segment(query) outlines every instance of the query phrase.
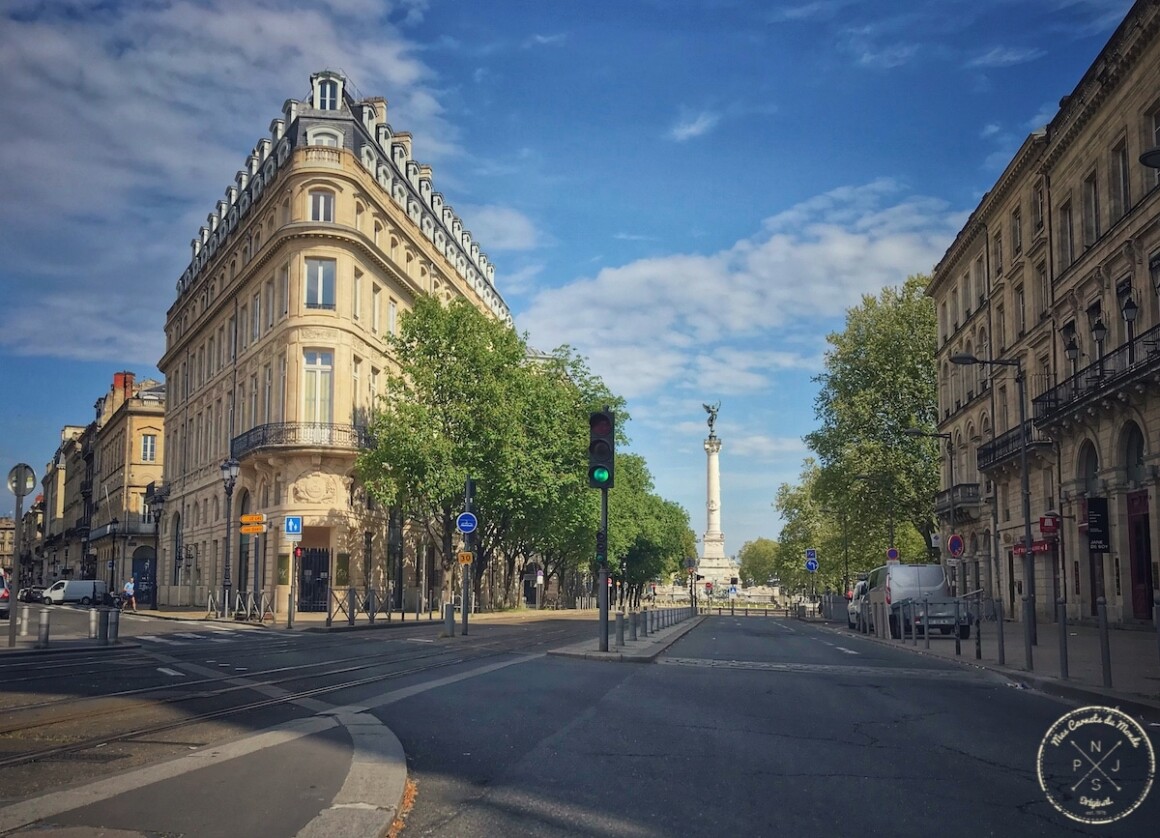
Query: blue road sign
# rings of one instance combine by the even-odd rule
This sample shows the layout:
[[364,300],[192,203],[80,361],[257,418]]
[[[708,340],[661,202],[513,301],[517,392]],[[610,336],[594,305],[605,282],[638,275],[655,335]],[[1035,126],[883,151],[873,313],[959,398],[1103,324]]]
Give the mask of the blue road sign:
[[806,558],[808,560],[817,560],[817,548],[807,548],[805,552]]
[[948,550],[953,557],[958,558],[963,555],[965,548],[964,540],[961,535],[956,533],[949,536],[948,541]]
[[808,572],[813,573],[817,571],[819,566],[817,559],[812,557],[806,560],[805,566]]
[[898,561],[900,556],[899,550],[895,547],[889,547],[887,551],[887,557],[888,561]]
[[288,535],[302,535],[302,516],[286,516],[284,520],[284,532]]
[[465,511],[460,514],[456,520],[456,526],[458,531],[464,534],[468,534],[476,530],[478,523],[476,516],[473,513]]

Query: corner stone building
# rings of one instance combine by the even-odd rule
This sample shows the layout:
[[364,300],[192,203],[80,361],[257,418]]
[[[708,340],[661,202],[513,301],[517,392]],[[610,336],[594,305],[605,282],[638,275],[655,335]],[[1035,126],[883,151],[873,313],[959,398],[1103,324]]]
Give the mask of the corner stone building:
[[[1160,172],[1139,162],[1142,153],[1160,145],[1160,5],[1138,1],[1047,126],[1028,137],[935,268],[928,293],[935,300],[938,322],[939,431],[950,434],[954,470],[948,466],[936,505],[945,530],[963,533],[967,547],[959,568],[959,592],[981,589],[1002,603],[1005,613],[1019,619],[1032,582],[1024,578],[1020,398],[1016,361],[1024,374],[1029,496],[1036,613],[1039,619],[1054,620],[1061,596],[1070,620],[1094,619],[1099,596],[1106,599],[1109,621],[1127,624],[1152,620],[1153,597],[1160,594],[1160,483]],[[1107,502],[1108,551],[1090,550],[1087,512]],[[956,353],[1002,363],[955,365]]]
[[[391,593],[396,607],[412,606],[420,585],[425,600],[439,584],[432,546],[405,536],[401,549],[387,550],[388,511],[375,508],[358,487],[353,468],[369,417],[392,362],[385,355],[384,337],[396,331],[400,314],[420,295],[465,299],[509,324],[511,313],[494,287],[494,267],[433,184],[431,167],[413,161],[410,134],[393,132],[381,97],[355,101],[342,74],[321,71],[311,77],[309,98],[287,102],[193,240],[191,264],[177,283],[177,297],[166,317],[167,348],[159,363],[168,383],[164,485],[154,491],[163,500],[159,598],[161,604],[205,604],[211,592],[221,592],[227,567],[233,592],[264,593],[283,614],[292,590],[296,609],[325,610],[332,589],[358,584]],[[221,464],[231,456],[240,463],[229,530]],[[286,515],[303,516],[300,560],[282,531]],[[265,514],[268,531],[252,535],[238,532],[241,515]]]

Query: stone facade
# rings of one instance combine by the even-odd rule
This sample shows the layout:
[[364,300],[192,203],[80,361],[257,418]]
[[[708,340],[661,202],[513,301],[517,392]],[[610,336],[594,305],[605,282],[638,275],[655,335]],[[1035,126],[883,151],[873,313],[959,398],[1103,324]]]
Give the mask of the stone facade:
[[[169,385],[167,436],[161,532],[161,603],[202,604],[228,580],[233,591],[266,594],[283,612],[293,584],[296,607],[324,609],[331,588],[369,585],[413,599],[421,579],[425,597],[438,587],[431,549],[418,537],[395,538],[388,557],[391,515],[366,500],[353,471],[371,411],[392,365],[383,341],[417,297],[464,298],[509,324],[511,314],[494,286],[494,267],[432,182],[431,168],[412,159],[410,135],[392,130],[381,97],[355,101],[343,75],[323,71],[312,76],[309,97],[286,102],[268,137],[260,140],[192,243],[192,262],[177,284],[177,297],[166,317],[167,348],[159,363]],[[300,553],[280,534],[287,514],[304,517]],[[230,457],[240,462],[240,474],[227,503],[220,467]],[[240,515],[266,515],[266,533],[239,534]]]
[[[1160,483],[1160,172],[1138,162],[1141,153],[1160,144],[1160,6],[1138,1],[1048,125],[1028,137],[934,270],[929,290],[938,316],[939,432],[951,434],[951,458],[936,505],[945,539],[951,530],[963,534],[967,551],[957,566],[959,592],[982,590],[1018,617],[1032,587],[1024,572],[1023,434],[1026,430],[1028,505],[1034,569],[1035,608],[1040,619],[1053,619],[1061,596],[1071,619],[1091,618],[1102,590],[1113,623],[1150,620],[1152,598],[1160,591]],[[1110,515],[1108,553],[1089,552],[1087,521],[1089,499],[1106,499]],[[987,364],[961,365],[951,359],[963,354],[985,359]],[[1026,422],[1020,425],[1020,391]]]

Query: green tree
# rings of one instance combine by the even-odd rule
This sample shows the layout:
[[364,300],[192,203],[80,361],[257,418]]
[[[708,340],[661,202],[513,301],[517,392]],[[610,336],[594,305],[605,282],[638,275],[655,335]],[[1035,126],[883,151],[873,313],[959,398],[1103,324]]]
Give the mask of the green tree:
[[740,565],[740,579],[745,586],[759,586],[768,584],[779,575],[777,565],[779,550],[778,542],[765,538],[760,538],[743,544],[738,554]]
[[924,295],[930,277],[918,275],[909,277],[900,288],[888,287],[877,297],[866,295],[860,305],[847,311],[845,330],[826,337],[831,348],[825,355],[825,371],[816,379],[820,386],[814,409],[822,426],[806,436],[806,442],[817,455],[820,470],[815,483],[816,500],[838,518],[845,514],[850,525],[851,555],[868,558],[857,563],[875,566],[883,561],[891,537],[906,559],[926,559],[934,533],[933,498],[938,486],[937,451],[935,446],[919,444],[902,433],[908,427],[932,428],[936,419],[935,316],[932,301]]

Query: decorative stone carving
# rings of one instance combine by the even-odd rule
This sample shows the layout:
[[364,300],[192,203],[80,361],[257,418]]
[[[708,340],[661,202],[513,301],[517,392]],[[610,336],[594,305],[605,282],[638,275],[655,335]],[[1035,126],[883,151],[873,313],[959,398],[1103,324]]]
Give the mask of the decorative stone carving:
[[292,494],[295,501],[313,504],[325,503],[334,501],[337,494],[333,476],[316,471],[298,476],[292,488]]

